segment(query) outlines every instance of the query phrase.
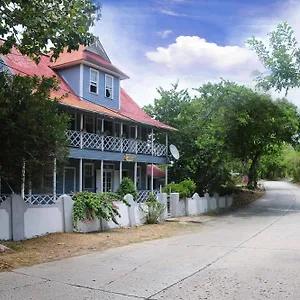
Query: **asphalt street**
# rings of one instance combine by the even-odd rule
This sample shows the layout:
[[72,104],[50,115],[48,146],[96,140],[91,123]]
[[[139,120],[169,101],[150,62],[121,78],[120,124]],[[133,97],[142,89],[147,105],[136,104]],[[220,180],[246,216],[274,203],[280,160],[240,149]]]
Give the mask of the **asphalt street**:
[[73,299],[99,299],[103,300],[112,299],[120,300],[143,299],[231,299],[281,299],[300,299],[300,188],[285,182],[265,182],[266,195],[247,208],[226,216],[216,218],[205,224],[199,233],[131,245],[83,256],[21,269],[6,273],[0,273],[0,300],[12,299],[16,300],[31,299]]

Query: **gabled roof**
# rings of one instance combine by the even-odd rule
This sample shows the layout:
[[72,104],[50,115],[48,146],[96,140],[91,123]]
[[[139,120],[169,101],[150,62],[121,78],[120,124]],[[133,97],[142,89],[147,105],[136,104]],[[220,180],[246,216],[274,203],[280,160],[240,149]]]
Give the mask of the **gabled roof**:
[[55,76],[59,81],[59,89],[56,91],[51,91],[50,98],[59,98],[60,104],[83,110],[104,115],[113,118],[115,118],[130,122],[145,124],[167,130],[177,130],[167,125],[153,119],[145,113],[125,91],[121,89],[120,101],[121,106],[120,110],[116,110],[108,108],[102,105],[95,104],[79,97],[60,76],[57,72],[50,67],[50,57],[47,55],[42,55],[40,62],[38,65],[32,60],[26,56],[21,55],[19,51],[14,48],[8,55],[3,56],[4,61],[11,70],[13,74],[23,76],[27,75],[32,76],[36,75],[40,77],[44,76],[49,77]]
[[125,79],[129,78],[128,76],[112,64],[105,51],[102,44],[95,43],[94,45],[88,46],[80,45],[77,51],[68,52],[66,47],[60,55],[56,61],[50,63],[50,67],[53,69],[59,69],[78,64],[85,64],[94,65],[95,68],[103,69],[108,72],[116,76],[120,77],[120,79]]

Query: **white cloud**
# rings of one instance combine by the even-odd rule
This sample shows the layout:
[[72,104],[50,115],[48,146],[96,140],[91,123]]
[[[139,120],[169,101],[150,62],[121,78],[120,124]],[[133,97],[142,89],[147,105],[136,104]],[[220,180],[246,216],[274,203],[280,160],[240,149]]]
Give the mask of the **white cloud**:
[[186,17],[189,15],[182,13],[178,13],[170,9],[166,9],[158,8],[160,9],[156,9],[156,11],[162,14],[170,16],[181,17]]
[[169,29],[166,30],[157,32],[157,35],[163,38],[166,38],[173,33],[173,31]]
[[181,36],[177,38],[175,43],[171,44],[167,47],[158,47],[155,51],[147,52],[146,55],[149,60],[167,67],[175,71],[180,71],[184,73],[190,73],[194,74],[197,69],[197,73],[208,74],[218,72],[223,74],[241,72],[243,73],[252,71],[255,65],[259,67],[257,60],[256,55],[248,49],[237,46],[220,46],[214,43],[207,42],[206,40],[197,36]]

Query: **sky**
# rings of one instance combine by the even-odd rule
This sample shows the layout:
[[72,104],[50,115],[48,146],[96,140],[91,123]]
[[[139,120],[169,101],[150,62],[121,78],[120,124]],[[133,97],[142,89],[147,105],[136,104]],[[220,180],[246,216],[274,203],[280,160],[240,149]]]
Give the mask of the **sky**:
[[[141,106],[152,103],[158,95],[156,89],[160,86],[166,89],[170,88],[172,83],[179,81],[179,88],[187,88],[192,96],[196,93],[193,89],[198,87],[207,82],[218,82],[221,78],[234,81],[251,87],[255,85],[251,72],[263,69],[255,53],[247,48],[245,41],[252,35],[267,42],[267,33],[276,27],[279,22],[286,21],[294,28],[296,37],[300,42],[300,0],[170,0],[102,0],[102,17],[91,31],[98,36],[113,64],[127,74],[131,78],[122,81],[122,86],[137,103]],[[300,107],[300,90],[291,90],[288,99]],[[273,96],[279,96],[274,91]]]

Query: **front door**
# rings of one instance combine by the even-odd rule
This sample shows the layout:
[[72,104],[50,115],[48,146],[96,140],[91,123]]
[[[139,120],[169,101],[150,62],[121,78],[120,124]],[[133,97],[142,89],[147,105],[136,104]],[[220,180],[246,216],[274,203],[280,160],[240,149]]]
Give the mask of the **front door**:
[[[103,170],[103,192],[112,192],[113,190],[113,170]],[[101,190],[101,171],[99,168],[96,172],[96,178],[97,192],[100,192]]]
[[104,171],[103,174],[103,191],[106,192],[112,192],[112,184],[113,172],[111,171]]
[[64,176],[63,181],[64,179],[63,186],[63,194],[70,194],[76,191],[76,169],[72,167],[65,167],[64,170]]

